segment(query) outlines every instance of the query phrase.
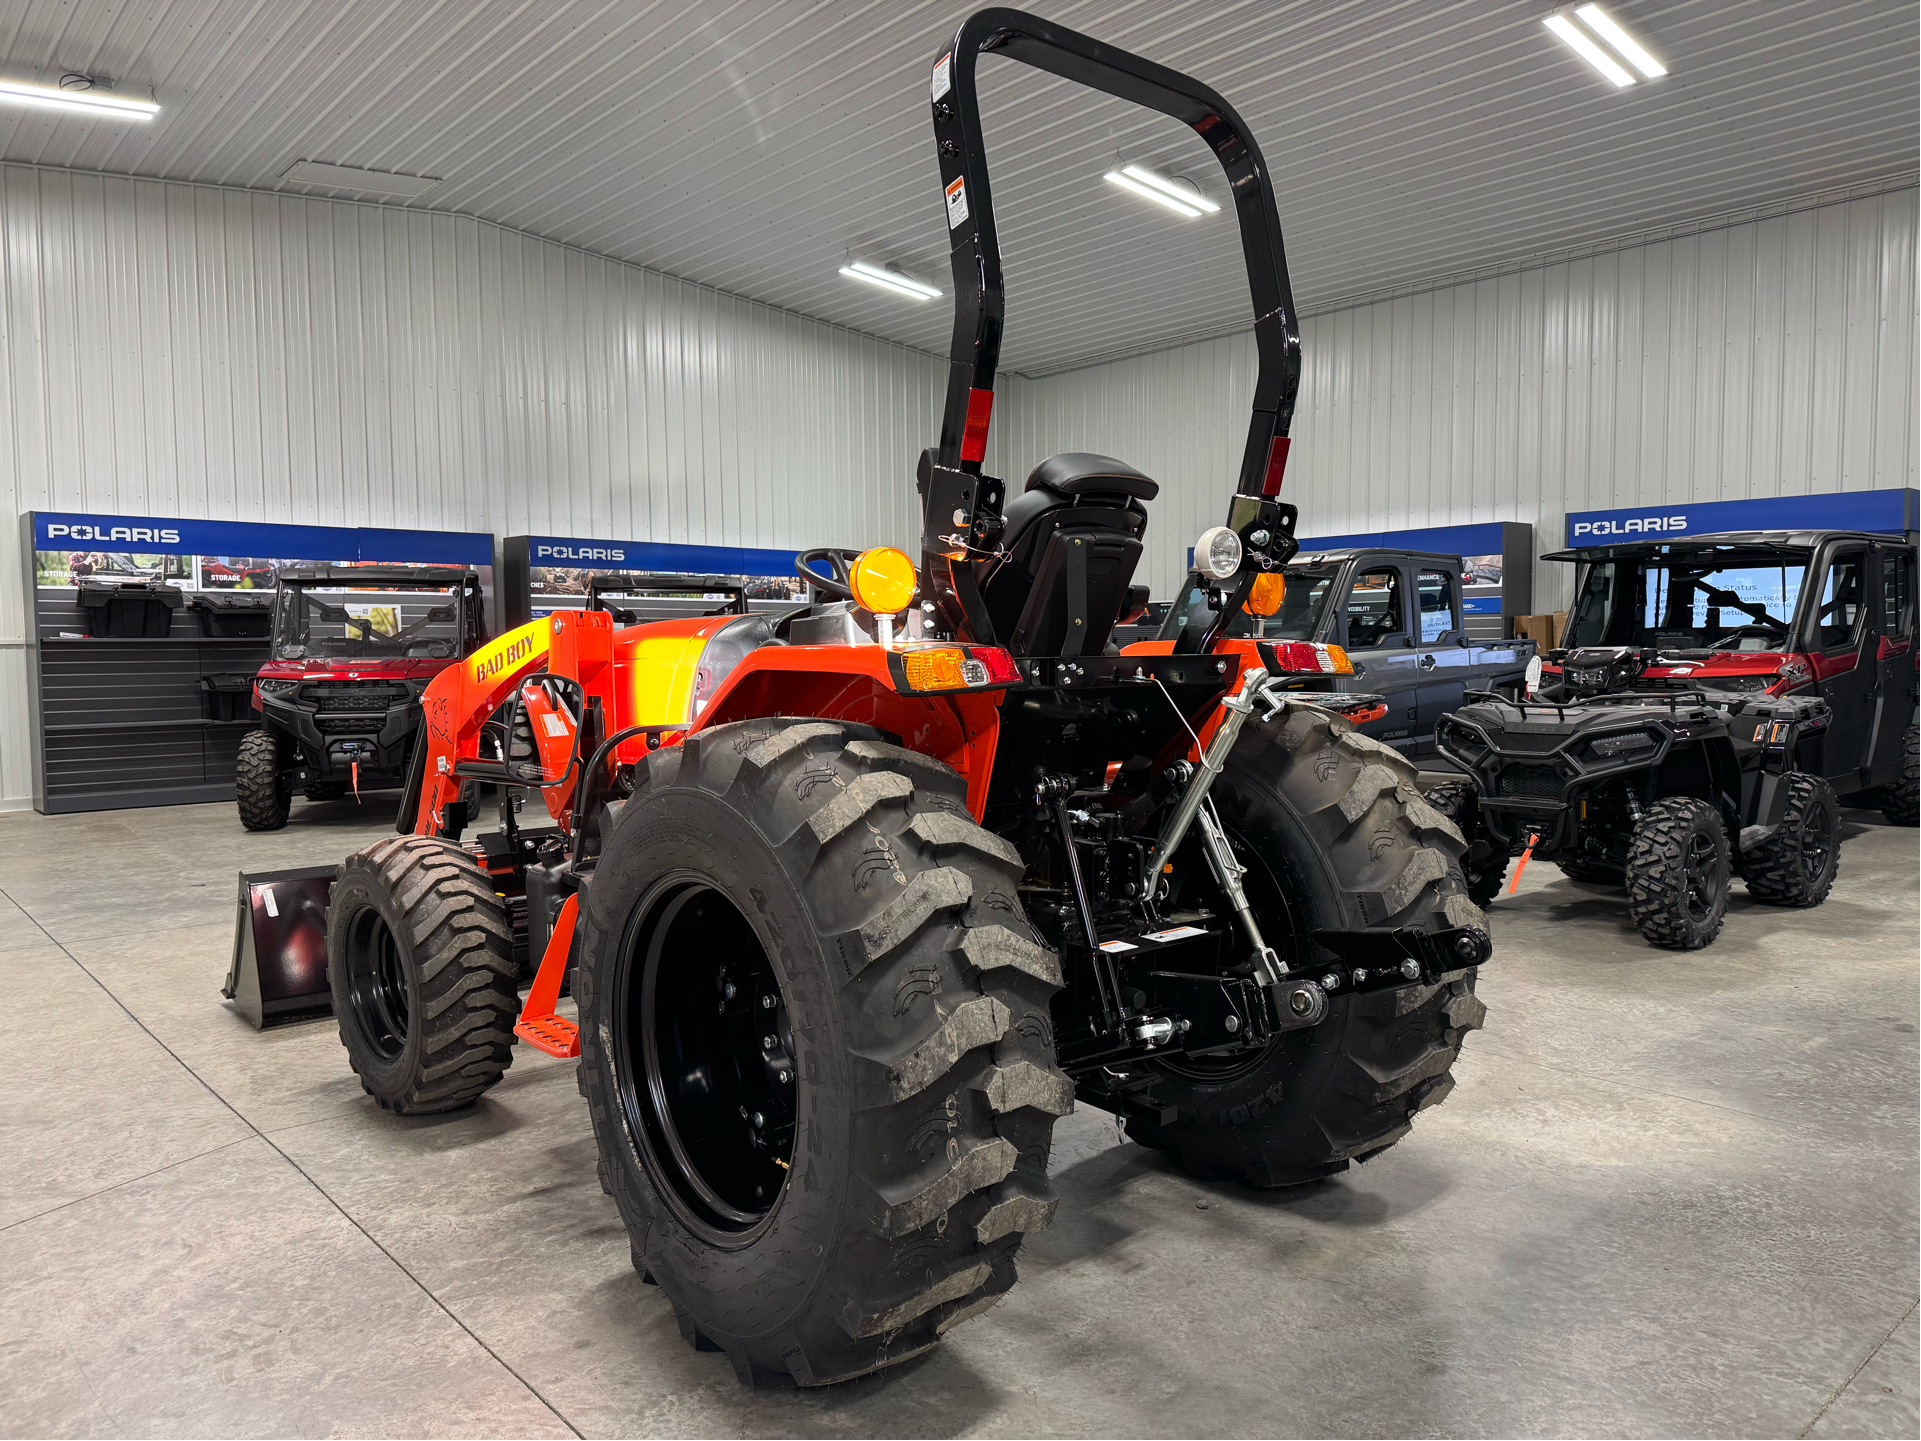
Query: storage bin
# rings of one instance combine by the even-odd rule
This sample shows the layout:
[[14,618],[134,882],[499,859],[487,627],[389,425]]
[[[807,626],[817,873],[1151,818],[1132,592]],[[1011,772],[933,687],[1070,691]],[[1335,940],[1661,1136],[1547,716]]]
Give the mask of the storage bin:
[[213,721],[236,721],[249,718],[251,707],[251,695],[254,677],[249,674],[226,673],[202,677],[200,682],[206,719]]
[[198,619],[202,635],[212,638],[265,638],[271,634],[273,591],[247,591],[198,593],[187,603]]
[[165,637],[170,633],[172,615],[185,601],[180,588],[159,580],[119,581],[82,577],[77,583],[77,604],[87,617],[88,635],[95,637]]

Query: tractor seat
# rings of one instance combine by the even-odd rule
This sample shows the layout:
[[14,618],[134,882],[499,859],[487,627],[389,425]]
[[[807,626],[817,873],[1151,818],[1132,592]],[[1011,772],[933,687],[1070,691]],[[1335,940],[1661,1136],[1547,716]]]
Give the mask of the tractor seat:
[[1022,494],[1005,506],[1000,560],[993,565],[982,588],[997,634],[1020,654],[1099,655],[1126,600],[1147,519],[1144,503],[1158,495],[1158,483],[1122,461],[1089,453],[1062,453],[1044,461],[1029,475]]

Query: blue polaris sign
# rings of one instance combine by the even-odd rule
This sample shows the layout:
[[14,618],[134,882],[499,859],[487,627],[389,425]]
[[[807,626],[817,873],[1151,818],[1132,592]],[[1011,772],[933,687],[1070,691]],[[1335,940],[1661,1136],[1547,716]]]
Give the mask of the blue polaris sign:
[[796,551],[737,547],[536,536],[528,537],[528,565],[533,568],[585,568],[658,573],[713,575],[790,576],[795,574]]
[[1566,540],[1569,547],[1588,547],[1624,541],[1667,539],[1734,531],[1781,530],[1845,530],[1901,534],[1917,529],[1917,491],[1913,489],[1886,489],[1694,503],[1684,502],[1567,514]]
[[493,537],[482,533],[425,531],[71,513],[35,512],[34,543],[37,551],[79,551],[251,557],[316,561],[467,565],[492,565]]

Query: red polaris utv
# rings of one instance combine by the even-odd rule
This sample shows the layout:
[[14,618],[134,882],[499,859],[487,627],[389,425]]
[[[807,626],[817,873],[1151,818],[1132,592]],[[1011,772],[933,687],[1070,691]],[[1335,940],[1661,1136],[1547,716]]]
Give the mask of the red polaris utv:
[[[1299,343],[1270,178],[1251,134],[1220,95],[1187,77],[1028,14],[997,8],[970,16],[930,71],[957,300],[942,438],[920,458],[921,560],[887,548],[806,552],[801,573],[825,598],[780,614],[707,615],[621,626],[605,610],[563,611],[504,635],[429,685],[401,830],[343,863],[328,907],[328,977],[348,1060],[381,1108],[408,1115],[468,1106],[502,1076],[518,1040],[580,1063],[578,1080],[637,1269],[666,1292],[689,1342],[726,1353],[742,1379],[827,1383],[897,1364],[996,1302],[1014,1282],[1022,1239],[1051,1219],[1050,1133],[1078,1096],[1196,1174],[1276,1187],[1323,1178],[1392,1147],[1451,1088],[1454,1057],[1485,1011],[1472,992],[1490,940],[1459,869],[1460,833],[1421,799],[1412,764],[1354,728],[1375,699],[1298,690],[1346,667],[1340,647],[1231,636],[1232,619],[1280,607],[1296,512],[1278,498],[1300,370]],[[1224,524],[1202,534],[1186,589],[1206,592],[1179,635],[1112,650],[1158,485],[1126,463],[1085,453],[1043,460],[1015,498],[982,470],[1001,332],[1002,278],[976,100],[975,65],[992,52],[1180,119],[1218,158],[1246,257],[1260,364],[1243,461]],[[553,824],[521,829],[511,808],[471,840],[470,781],[534,790]],[[514,994],[518,937],[540,963],[524,1006]],[[554,1010],[569,977],[579,1024]]]
[[431,679],[486,640],[479,576],[459,567],[318,566],[283,570],[276,580],[270,658],[257,673],[252,698],[262,726],[241,738],[236,769],[236,800],[240,819],[248,830],[274,830],[286,825],[296,789],[312,800],[334,800],[352,790],[400,785],[420,726],[420,696]]

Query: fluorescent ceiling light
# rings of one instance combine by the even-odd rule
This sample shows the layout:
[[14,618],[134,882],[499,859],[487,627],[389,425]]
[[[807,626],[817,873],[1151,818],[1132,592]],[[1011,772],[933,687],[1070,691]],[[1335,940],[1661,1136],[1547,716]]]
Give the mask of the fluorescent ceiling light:
[[441,182],[439,177],[407,175],[301,160],[282,172],[280,179],[292,183],[314,185],[399,197],[416,197]]
[[1626,87],[1635,84],[1635,77],[1590,39],[1564,15],[1559,13],[1546,17],[1543,23],[1559,38],[1618,87]]
[[918,300],[937,298],[942,294],[941,290],[891,268],[884,268],[865,261],[856,260],[840,268],[840,274],[872,284]]
[[1217,213],[1221,207],[1201,194],[1191,183],[1166,177],[1137,164],[1128,164],[1120,170],[1123,175],[1152,188],[1184,205],[1206,213]]
[[144,123],[149,121],[161,110],[157,102],[130,98],[102,88],[70,90],[28,82],[0,80],[0,104],[20,105],[86,114],[96,118],[110,118]]
[[1591,29],[1600,36],[1645,77],[1651,79],[1666,75],[1668,71],[1595,3],[1579,6],[1575,13]]
[[1197,218],[1205,213],[1217,212],[1220,207],[1190,187],[1161,176],[1141,166],[1130,164],[1120,169],[1107,171],[1103,177],[1108,181],[1189,218]]

